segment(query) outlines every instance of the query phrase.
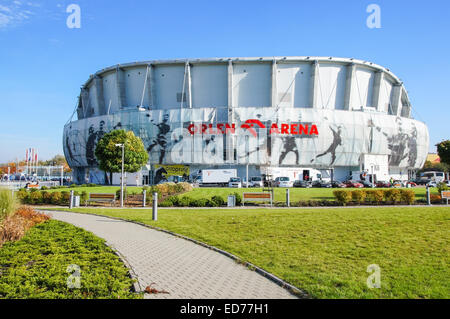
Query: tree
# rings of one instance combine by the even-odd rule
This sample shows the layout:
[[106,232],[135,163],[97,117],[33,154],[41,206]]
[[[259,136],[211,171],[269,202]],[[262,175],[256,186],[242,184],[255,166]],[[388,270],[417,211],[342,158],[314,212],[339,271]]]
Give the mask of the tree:
[[142,141],[139,137],[136,137],[132,131],[114,130],[104,135],[97,144],[95,151],[95,155],[99,163],[100,169],[110,173],[110,184],[112,184],[112,173],[117,173],[121,172],[122,162],[122,151],[121,147],[117,147],[116,144],[124,144],[124,171],[132,173],[140,170],[143,165],[147,164],[149,157]]
[[449,165],[450,165],[450,140],[445,140],[447,141],[443,141],[435,146],[437,146],[437,148],[438,154],[440,158],[442,163]]

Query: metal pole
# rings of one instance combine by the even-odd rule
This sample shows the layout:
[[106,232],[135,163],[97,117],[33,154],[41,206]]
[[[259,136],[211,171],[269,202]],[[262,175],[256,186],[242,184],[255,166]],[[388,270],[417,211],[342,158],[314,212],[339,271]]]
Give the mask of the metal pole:
[[431,205],[430,193],[429,186],[428,184],[426,187],[427,204],[427,205]]
[[123,200],[124,194],[123,190],[124,184],[124,144],[122,144],[122,160],[121,177],[121,195],[120,204],[122,208],[123,206]]
[[143,190],[143,207],[146,207],[146,190]]
[[290,207],[290,191],[288,187],[286,190],[286,203],[287,207]]
[[249,166],[247,163],[246,168],[246,188],[250,187],[249,186],[249,181],[248,170]]
[[70,192],[70,196],[69,209],[72,209],[73,208],[74,196],[74,192],[72,189]]
[[61,182],[61,186],[63,186],[63,166],[61,166],[61,177],[60,178]]
[[157,221],[158,215],[158,194],[159,193],[155,192],[153,194],[153,212],[152,219],[153,221]]
[[371,178],[372,188],[376,187],[375,186],[374,172],[374,168],[373,164],[371,168],[372,170],[372,176]]

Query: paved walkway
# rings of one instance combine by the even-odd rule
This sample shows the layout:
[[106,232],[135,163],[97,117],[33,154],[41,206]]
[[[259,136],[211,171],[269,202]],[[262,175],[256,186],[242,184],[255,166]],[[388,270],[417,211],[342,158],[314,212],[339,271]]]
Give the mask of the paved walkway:
[[169,292],[169,294],[145,294],[145,298],[152,299],[166,298],[233,299],[279,298],[283,299],[296,298],[286,290],[270,280],[247,268],[222,254],[184,239],[139,225],[133,223],[92,215],[61,212],[48,212],[54,219],[69,223],[85,229],[106,240],[109,245],[119,252],[129,265],[138,281],[141,290],[153,283],[152,288]]

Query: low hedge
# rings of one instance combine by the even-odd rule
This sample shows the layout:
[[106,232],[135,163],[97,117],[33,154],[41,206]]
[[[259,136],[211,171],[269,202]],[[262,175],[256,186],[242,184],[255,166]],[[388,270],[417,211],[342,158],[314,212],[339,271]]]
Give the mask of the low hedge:
[[398,189],[394,188],[385,190],[381,189],[371,190],[363,190],[359,189],[355,190],[335,190],[333,194],[339,204],[344,206],[350,203],[355,203],[360,205],[365,203],[374,204],[406,204],[411,205],[416,202],[415,193],[413,190],[407,189]]

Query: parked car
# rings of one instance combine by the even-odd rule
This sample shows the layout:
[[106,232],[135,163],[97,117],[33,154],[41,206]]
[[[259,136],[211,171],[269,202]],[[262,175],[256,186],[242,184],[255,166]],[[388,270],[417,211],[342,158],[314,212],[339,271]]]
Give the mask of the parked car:
[[364,185],[355,181],[351,180],[347,181],[343,183],[348,187],[346,188],[364,188]]
[[447,180],[443,182],[445,183],[445,184],[450,187],[450,180]]
[[390,188],[391,186],[391,184],[389,182],[385,181],[379,181],[376,183],[376,187],[381,188]]
[[417,187],[417,183],[413,181],[410,181],[406,182],[406,187]]
[[230,178],[228,185],[231,188],[242,188],[242,183],[240,178],[238,177],[234,177]]
[[437,183],[435,181],[431,181],[427,183],[426,186],[431,187],[437,187]]
[[406,187],[406,183],[400,180],[394,180],[392,184],[392,187],[397,188],[399,188]]
[[250,178],[250,182],[249,186],[252,187],[264,187],[264,183],[263,180],[261,176],[253,176]]
[[363,180],[359,181],[358,182],[358,183],[363,184],[364,187],[367,188],[371,188],[375,186],[371,183],[371,182]]
[[333,188],[345,188],[347,187],[346,184],[343,183],[339,181],[334,181],[331,183]]
[[331,182],[329,182],[321,180],[317,180],[312,183],[312,187],[321,188],[332,188],[332,186]]
[[293,182],[292,181],[291,182],[289,177],[277,177],[274,182],[275,187],[291,187],[293,186]]
[[295,182],[294,180],[293,187],[298,188],[310,188],[312,187],[312,183],[308,181],[300,180],[296,180]]

